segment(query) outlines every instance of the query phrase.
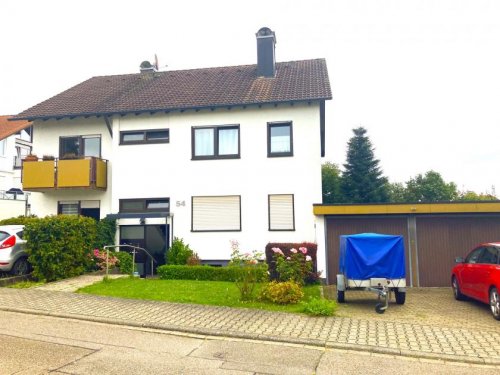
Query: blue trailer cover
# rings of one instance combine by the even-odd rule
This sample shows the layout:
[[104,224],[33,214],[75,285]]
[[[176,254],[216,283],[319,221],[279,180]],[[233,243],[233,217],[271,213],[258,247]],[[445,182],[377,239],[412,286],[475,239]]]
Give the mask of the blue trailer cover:
[[400,279],[405,278],[405,261],[404,242],[402,236],[378,234],[372,233],[361,233],[363,234],[345,235],[340,236],[340,254],[339,269],[348,279],[357,280],[366,280],[372,278]]

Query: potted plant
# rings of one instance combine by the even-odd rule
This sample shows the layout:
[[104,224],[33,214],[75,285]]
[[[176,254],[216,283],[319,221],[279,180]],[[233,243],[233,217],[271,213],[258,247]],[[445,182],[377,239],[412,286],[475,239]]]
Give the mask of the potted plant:
[[35,154],[31,154],[31,153],[27,155],[24,159],[24,161],[38,161],[38,156]]

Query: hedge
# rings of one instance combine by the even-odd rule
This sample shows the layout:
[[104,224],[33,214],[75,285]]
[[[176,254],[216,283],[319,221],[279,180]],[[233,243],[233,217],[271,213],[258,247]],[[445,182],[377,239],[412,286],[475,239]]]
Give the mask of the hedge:
[[80,275],[92,267],[92,251],[96,238],[96,222],[93,218],[64,215],[59,215],[37,219],[26,223],[24,231],[27,247],[28,258],[33,267],[33,274],[36,278],[51,281]]
[[[244,269],[243,267],[230,266],[220,267],[215,267],[206,265],[202,266],[169,265],[162,265],[157,268],[157,272],[160,279],[198,280],[217,281],[229,281],[234,282],[241,279],[243,275]],[[257,272],[257,279],[263,281],[268,278],[266,265],[262,264],[255,267]]]

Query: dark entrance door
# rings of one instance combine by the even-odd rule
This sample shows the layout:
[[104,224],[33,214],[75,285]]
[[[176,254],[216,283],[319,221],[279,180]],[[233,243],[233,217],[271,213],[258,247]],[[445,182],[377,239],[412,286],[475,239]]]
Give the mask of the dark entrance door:
[[[168,229],[168,225],[133,225],[129,226],[120,226],[120,245],[128,244],[146,249],[156,261],[153,266],[153,272],[160,265],[165,264],[165,254],[169,241],[168,237],[169,233]],[[143,252],[139,251],[136,255],[135,259],[137,270],[141,276],[150,275],[152,274],[151,265],[151,260],[148,255]]]

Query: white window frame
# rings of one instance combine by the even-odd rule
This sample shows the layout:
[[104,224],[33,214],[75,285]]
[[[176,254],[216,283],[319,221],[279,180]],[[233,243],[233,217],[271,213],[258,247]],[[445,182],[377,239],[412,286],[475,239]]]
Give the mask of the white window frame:
[[268,213],[269,231],[295,231],[294,194],[268,194]]
[[237,195],[231,195],[229,196],[193,196],[191,200],[191,232],[224,232],[241,231],[241,196]]

